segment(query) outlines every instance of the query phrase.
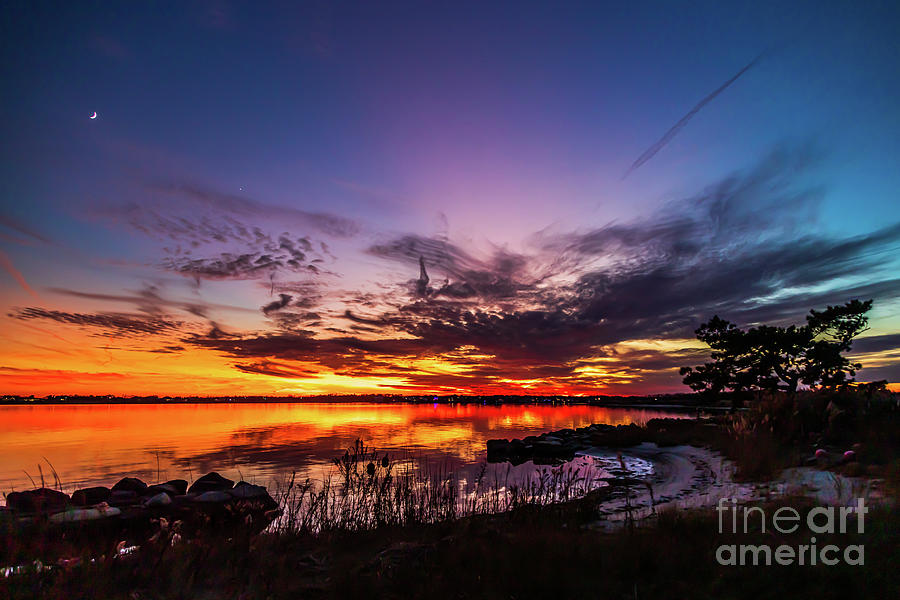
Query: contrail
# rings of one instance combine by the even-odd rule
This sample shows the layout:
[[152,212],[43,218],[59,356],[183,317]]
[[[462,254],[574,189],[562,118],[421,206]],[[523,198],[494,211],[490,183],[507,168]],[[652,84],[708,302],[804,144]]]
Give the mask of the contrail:
[[2,251],[0,251],[0,264],[19,284],[22,288],[37,300],[41,302],[41,298],[38,295],[29,285],[21,273],[17,270],[12,262],[6,254]]
[[675,137],[697,112],[720,94],[752,67],[761,59],[766,52],[761,53],[732,77],[714,91],[705,97],[699,102],[683,117],[672,127],[654,144],[647,150],[639,156],[623,175],[622,181],[632,172],[647,162]]

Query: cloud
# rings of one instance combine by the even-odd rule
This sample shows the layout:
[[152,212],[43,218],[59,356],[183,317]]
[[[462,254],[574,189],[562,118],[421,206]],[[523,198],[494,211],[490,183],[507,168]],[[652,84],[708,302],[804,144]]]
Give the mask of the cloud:
[[889,334],[859,338],[853,342],[853,353],[869,353],[900,349],[900,333]]
[[353,221],[332,215],[265,205],[243,197],[221,193],[190,184],[155,184],[149,187],[152,192],[170,197],[177,202],[167,207],[163,198],[152,207],[136,203],[103,207],[96,210],[100,217],[124,222],[135,230],[166,244],[162,249],[165,257],[159,264],[162,268],[194,278],[198,283],[202,280],[249,279],[268,277],[273,284],[277,273],[300,273],[312,275],[328,272],[325,265],[334,259],[324,241],[288,232],[271,233],[275,223],[279,229],[290,226],[306,227],[334,237],[346,237],[358,232],[358,227]]
[[[431,238],[410,234],[387,242],[371,246],[367,251],[371,255],[409,265],[416,265],[419,269],[419,278],[406,283],[416,295],[423,297],[446,297],[460,299],[496,300],[513,297],[525,291],[547,276],[546,272],[538,273],[529,271],[529,267],[544,267],[522,255],[497,247],[488,258],[478,258],[442,237]],[[432,280],[427,273],[430,268],[445,280],[437,286],[428,286]]]
[[279,299],[269,303],[262,307],[262,312],[268,316],[270,312],[276,311],[282,309],[288,305],[292,299],[292,295],[281,293]]
[[51,320],[60,323],[97,328],[116,335],[129,336],[155,335],[177,331],[183,326],[183,322],[171,320],[161,317],[115,313],[101,313],[95,314],[75,313],[31,307],[27,307],[16,311],[8,316],[23,320]]
[[[807,147],[777,149],[754,167],[727,177],[693,196],[677,200],[652,217],[568,233],[534,235],[529,251],[517,254],[498,247],[482,256],[439,236],[404,235],[370,246],[368,254],[408,267],[412,279],[386,284],[383,292],[350,294],[344,314],[347,327],[335,327],[334,318],[304,322],[296,318],[279,333],[247,333],[224,339],[190,338],[187,343],[219,352],[234,359],[236,368],[276,377],[302,378],[325,372],[354,377],[386,378],[399,389],[480,391],[510,389],[584,390],[643,382],[658,389],[678,385],[677,367],[702,361],[706,352],[694,348],[638,351],[617,349],[623,342],[652,339],[690,340],[698,324],[716,314],[745,325],[762,322],[800,322],[810,308],[840,303],[854,297],[875,298],[877,303],[900,297],[900,285],[884,270],[885,259],[900,251],[900,222],[863,235],[840,238],[816,232],[808,225],[823,192],[820,188],[796,185],[796,180],[816,166],[817,152]],[[277,318],[281,301],[275,299],[270,310]],[[859,341],[863,348],[876,342]]]
[[51,240],[39,232],[31,228],[12,217],[8,215],[0,214],[0,226],[13,231],[26,237],[24,238],[13,237],[6,234],[2,234],[4,238],[19,244],[26,245],[31,245],[35,242],[40,242],[46,244],[53,244]]
[[361,226],[354,220],[329,213],[313,212],[291,207],[287,207],[263,203],[241,195],[225,193],[190,182],[149,183],[148,189],[152,192],[190,203],[195,207],[209,210],[215,214],[225,214],[242,219],[257,218],[262,215],[273,220],[292,223],[299,226],[305,226],[324,234],[339,238],[349,237],[359,232]]
[[108,294],[85,292],[63,288],[52,288],[48,291],[74,297],[109,302],[131,304],[140,311],[152,314],[163,312],[165,308],[179,309],[202,318],[207,318],[210,311],[215,310],[243,313],[255,313],[256,309],[226,304],[210,302],[196,298],[189,300],[168,299],[161,295],[158,288],[151,286],[136,292],[121,294]]
[[19,285],[24,290],[34,298],[39,301],[42,300],[27,282],[22,274],[15,266],[5,252],[0,249],[0,265],[14,278]]

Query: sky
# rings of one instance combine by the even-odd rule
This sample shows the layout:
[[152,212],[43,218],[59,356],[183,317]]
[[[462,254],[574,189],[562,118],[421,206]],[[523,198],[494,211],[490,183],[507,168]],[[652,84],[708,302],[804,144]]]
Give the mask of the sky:
[[801,323],[808,311],[856,298],[874,300],[869,329],[852,347],[863,380],[900,381],[900,8],[895,2],[602,3],[500,2],[321,2],[4,3],[0,28],[3,115],[0,137],[0,394],[297,395],[328,393],[483,394],[653,394],[684,391],[677,367],[702,363],[709,356],[692,332],[714,314],[743,325]]

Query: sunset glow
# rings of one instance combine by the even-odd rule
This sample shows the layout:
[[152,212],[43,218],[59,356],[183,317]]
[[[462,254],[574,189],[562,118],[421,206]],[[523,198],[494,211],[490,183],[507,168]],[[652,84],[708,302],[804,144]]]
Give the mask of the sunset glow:
[[741,325],[801,323],[808,310],[857,298],[874,300],[869,329],[854,345],[863,381],[900,379],[900,238],[896,46],[886,19],[862,7],[850,17],[827,7],[752,7],[738,19],[723,5],[613,10],[467,4],[374,11],[362,4],[332,10],[300,3],[275,15],[232,2],[170,14],[145,6],[128,13],[62,4],[51,20],[23,7],[10,9],[16,28],[5,37],[4,87],[14,92],[5,101],[0,211],[0,393],[153,395],[478,394],[586,395],[685,392],[677,367],[702,363],[709,356],[692,332],[715,314]]

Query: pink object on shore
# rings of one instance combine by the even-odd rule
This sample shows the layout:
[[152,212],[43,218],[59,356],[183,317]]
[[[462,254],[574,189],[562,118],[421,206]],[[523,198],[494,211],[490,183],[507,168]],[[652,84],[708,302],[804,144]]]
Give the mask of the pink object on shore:
[[855,458],[856,453],[852,450],[847,450],[849,451],[845,451],[843,455],[845,459],[851,459]]
[[826,456],[827,452],[823,449],[817,449],[815,452],[815,457],[818,458],[822,458]]

